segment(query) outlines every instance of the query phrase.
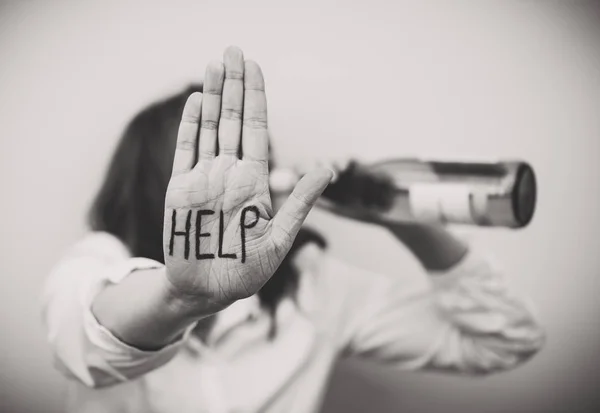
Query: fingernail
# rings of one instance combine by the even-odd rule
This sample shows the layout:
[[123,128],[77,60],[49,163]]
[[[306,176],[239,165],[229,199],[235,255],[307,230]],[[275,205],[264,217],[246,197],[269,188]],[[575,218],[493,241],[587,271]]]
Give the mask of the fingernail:
[[331,170],[332,176],[330,180],[330,183],[335,183],[333,182],[337,181],[338,176],[336,172],[331,168],[327,168],[330,172]]

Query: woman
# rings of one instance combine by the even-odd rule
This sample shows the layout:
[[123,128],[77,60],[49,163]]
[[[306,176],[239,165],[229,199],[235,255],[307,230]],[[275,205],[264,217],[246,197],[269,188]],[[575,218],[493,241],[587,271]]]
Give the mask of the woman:
[[71,378],[69,408],[78,412],[317,412],[332,365],[342,355],[365,357],[403,369],[422,369],[472,374],[484,374],[513,368],[537,353],[545,335],[525,304],[508,293],[499,275],[482,257],[442,228],[430,226],[390,226],[386,227],[413,252],[431,277],[427,288],[405,286],[394,278],[365,272],[328,257],[321,236],[300,227],[312,206],[333,177],[333,172],[322,167],[306,174],[285,202],[271,204],[268,182],[269,164],[266,102],[262,72],[256,63],[244,60],[241,50],[231,47],[224,53],[224,63],[212,63],[206,70],[202,94],[192,92],[182,110],[184,94],[156,104],[139,114],[127,128],[92,211],[92,232],[60,260],[47,282],[44,308],[49,340],[55,352],[58,368]]

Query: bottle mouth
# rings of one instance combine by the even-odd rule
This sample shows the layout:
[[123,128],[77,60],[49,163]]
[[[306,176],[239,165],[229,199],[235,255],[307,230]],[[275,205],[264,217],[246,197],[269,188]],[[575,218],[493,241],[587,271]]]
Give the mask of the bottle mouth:
[[535,211],[537,198],[537,186],[535,174],[531,166],[524,164],[518,169],[512,196],[512,207],[514,216],[519,226],[523,227],[529,224],[533,217]]

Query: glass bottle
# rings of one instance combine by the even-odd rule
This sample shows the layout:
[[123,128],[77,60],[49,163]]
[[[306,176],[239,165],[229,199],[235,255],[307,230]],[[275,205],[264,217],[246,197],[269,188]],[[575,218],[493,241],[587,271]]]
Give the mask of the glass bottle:
[[[468,225],[519,228],[527,226],[532,219],[535,211],[537,186],[534,170],[527,162],[516,160],[490,163],[478,162],[437,161],[402,158],[367,164],[352,161],[326,189],[316,205],[334,213],[363,220],[404,223],[413,222],[464,224]],[[271,191],[277,194],[289,193],[301,176],[292,169],[278,169],[271,172]]]

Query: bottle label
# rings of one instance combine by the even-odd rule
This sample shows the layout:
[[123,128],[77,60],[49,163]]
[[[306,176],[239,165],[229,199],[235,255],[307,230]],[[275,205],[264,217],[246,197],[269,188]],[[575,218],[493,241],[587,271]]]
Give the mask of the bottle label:
[[417,221],[436,222],[448,222],[462,224],[475,224],[485,213],[487,197],[484,193],[475,193],[473,186],[459,183],[450,183],[433,182],[429,183],[416,183],[409,186],[409,201],[412,214]]

